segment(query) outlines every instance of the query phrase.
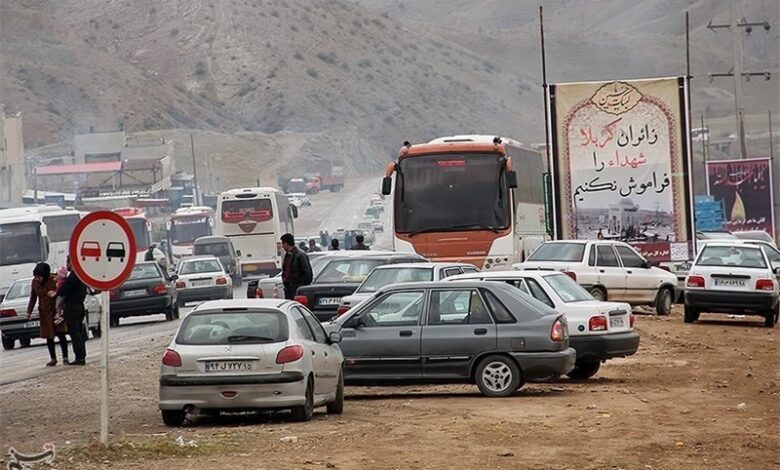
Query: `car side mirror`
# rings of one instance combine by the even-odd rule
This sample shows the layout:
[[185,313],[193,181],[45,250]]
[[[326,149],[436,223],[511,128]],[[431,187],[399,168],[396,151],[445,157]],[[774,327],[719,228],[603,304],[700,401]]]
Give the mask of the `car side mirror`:
[[508,171],[506,174],[507,184],[508,188],[513,189],[517,188],[518,186],[518,180],[517,173],[514,171]]
[[392,184],[392,178],[388,176],[384,176],[382,182],[382,187],[381,189],[382,195],[389,195],[391,194]]
[[330,344],[336,344],[341,342],[343,338],[341,334],[337,331],[333,331],[329,333],[328,339]]
[[780,275],[780,266],[776,267],[775,266],[774,270],[773,270],[776,275]]

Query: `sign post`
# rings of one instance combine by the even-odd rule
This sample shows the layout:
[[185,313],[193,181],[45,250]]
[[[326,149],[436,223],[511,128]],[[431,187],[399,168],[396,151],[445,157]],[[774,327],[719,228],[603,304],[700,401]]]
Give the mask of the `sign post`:
[[109,370],[108,359],[109,347],[110,301],[109,291],[120,286],[131,275],[136,259],[136,245],[131,227],[122,216],[113,212],[105,211],[97,211],[86,215],[74,228],[69,247],[69,256],[73,270],[82,282],[91,288],[102,291],[101,296],[102,311],[101,324],[102,335],[101,340],[101,393],[100,420],[100,440],[105,447],[108,443],[108,415]]

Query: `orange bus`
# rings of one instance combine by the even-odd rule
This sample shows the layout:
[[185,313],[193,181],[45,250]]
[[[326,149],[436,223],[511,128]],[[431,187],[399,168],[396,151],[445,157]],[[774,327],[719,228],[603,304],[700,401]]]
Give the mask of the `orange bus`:
[[[406,142],[399,152],[398,160],[389,165],[382,186],[382,194],[393,195],[392,225],[394,250],[402,252],[415,252],[433,261],[466,262],[486,270],[510,269],[512,263],[522,260],[545,239],[543,176],[545,166],[542,154],[524,147],[515,140],[493,136],[469,135],[438,138],[428,143],[412,145]],[[515,168],[521,171],[522,180],[520,185]]]

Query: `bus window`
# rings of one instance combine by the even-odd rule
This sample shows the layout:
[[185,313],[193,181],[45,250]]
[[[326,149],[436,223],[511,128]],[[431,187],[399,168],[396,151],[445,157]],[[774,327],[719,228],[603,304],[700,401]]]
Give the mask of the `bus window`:
[[50,242],[59,242],[68,241],[75,227],[80,220],[80,216],[77,214],[66,214],[62,215],[43,216],[43,221],[46,226],[46,232]]

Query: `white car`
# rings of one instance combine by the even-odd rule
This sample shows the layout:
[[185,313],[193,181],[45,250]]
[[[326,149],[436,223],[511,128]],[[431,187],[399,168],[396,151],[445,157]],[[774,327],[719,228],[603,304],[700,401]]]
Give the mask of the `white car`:
[[309,421],[315,407],[326,406],[328,413],[342,414],[344,399],[343,355],[337,344],[342,339],[338,331],[327,334],[319,322],[306,308],[295,302],[275,299],[237,300],[206,302],[198,306],[184,319],[163,357],[159,380],[159,405],[164,423],[170,426],[181,426],[190,411],[200,410],[291,409],[294,421]]
[[385,206],[383,201],[381,200],[373,200],[371,203],[372,207],[376,208],[378,211],[383,212]]
[[780,312],[779,300],[780,290],[778,279],[780,275],[780,267],[773,268],[771,263],[763,247],[739,242],[713,241],[706,244],[700,251],[686,279],[684,322],[689,323],[697,321],[701,312],[756,315],[764,317],[766,327],[772,327],[777,323]]
[[559,272],[551,271],[493,271],[451,277],[447,279],[453,281],[481,279],[486,281],[503,282],[512,285],[566,316],[568,324],[569,345],[577,351],[576,367],[566,375],[577,380],[589,378],[597,373],[602,363],[609,359],[634,355],[638,349],[640,338],[638,333],[633,329],[634,319],[630,304],[623,302],[609,302],[596,300],[584,289],[567,275]]
[[476,273],[480,272],[475,266],[464,263],[401,263],[378,266],[373,269],[356,290],[353,294],[343,297],[337,311],[338,316],[344,313],[364,300],[370,297],[378,290],[389,285],[400,283],[438,281],[448,277],[468,273]]
[[372,224],[374,232],[384,232],[384,223],[381,221],[376,220],[372,222]]
[[188,302],[222,299],[233,299],[233,281],[218,258],[211,256],[199,256],[182,259],[176,273],[175,284],[177,292],[179,306],[183,306]]
[[616,241],[596,240],[547,241],[539,246],[524,263],[518,263],[511,267],[516,270],[555,270],[565,272],[587,290],[597,300],[623,301],[633,305],[653,305],[659,315],[668,315],[678,295],[678,281],[677,276],[648,262],[628,244]]

